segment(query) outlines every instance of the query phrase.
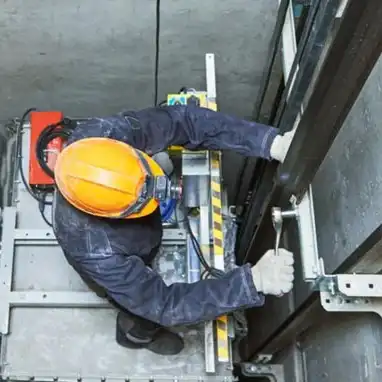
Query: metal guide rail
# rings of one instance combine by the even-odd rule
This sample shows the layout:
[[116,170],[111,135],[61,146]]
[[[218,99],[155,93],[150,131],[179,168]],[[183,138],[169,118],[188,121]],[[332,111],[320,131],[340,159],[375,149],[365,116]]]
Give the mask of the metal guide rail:
[[[207,195],[207,203],[200,205],[200,217],[199,234],[202,252],[205,257],[210,260],[210,264],[220,270],[225,271],[224,254],[223,219],[222,212],[222,196],[221,153],[216,151],[204,152],[200,152],[202,162],[197,171],[187,167],[190,155],[194,158],[198,155],[181,149],[183,165],[183,176],[197,174],[209,174],[209,195]],[[209,322],[205,323],[205,365],[207,373],[215,373],[216,369],[215,361],[215,353],[218,363],[227,363],[229,368],[232,368],[231,353],[231,346],[229,332],[229,323],[228,316],[225,315],[216,319],[216,322]],[[215,63],[214,54],[206,54],[206,69],[207,91],[197,91],[192,89],[180,94],[169,94],[167,98],[167,104],[172,105],[181,104],[186,105],[191,103],[217,111],[216,96],[216,84]],[[170,148],[170,151],[179,149],[177,148]],[[211,238],[213,244],[211,249],[210,244]],[[210,230],[213,234],[210,238]],[[215,347],[215,337],[216,339],[216,350]]]

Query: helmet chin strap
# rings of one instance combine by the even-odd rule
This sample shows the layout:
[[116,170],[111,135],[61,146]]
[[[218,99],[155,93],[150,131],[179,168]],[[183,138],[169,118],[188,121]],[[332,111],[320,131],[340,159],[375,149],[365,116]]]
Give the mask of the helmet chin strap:
[[131,204],[118,218],[124,218],[132,214],[138,213],[148,204],[150,200],[154,199],[159,202],[164,201],[169,197],[174,197],[181,192],[175,192],[179,190],[179,186],[171,185],[171,182],[167,175],[157,176],[153,175],[149,164],[144,156],[139,150],[135,150],[144,168],[146,174],[146,178],[141,190],[138,198],[135,203]]

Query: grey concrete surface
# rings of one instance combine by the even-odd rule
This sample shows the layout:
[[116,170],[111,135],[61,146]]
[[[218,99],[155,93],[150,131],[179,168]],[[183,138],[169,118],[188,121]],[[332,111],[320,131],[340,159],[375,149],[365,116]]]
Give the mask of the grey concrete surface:
[[331,321],[322,323],[320,327],[306,333],[305,337],[301,342],[305,363],[306,376],[305,382],[333,382],[337,381],[362,382],[376,382],[382,380],[382,366],[381,362],[382,352],[382,334],[380,318],[375,315],[354,315],[348,314],[344,315],[331,316]]
[[280,354],[275,357],[272,362],[284,365],[285,382],[309,382],[304,379],[304,372],[303,357],[302,353],[301,348],[298,343],[293,343]]
[[[24,108],[34,105],[41,108],[58,108],[71,115],[81,116],[112,113],[124,108],[139,108],[150,106],[153,101],[153,76],[155,43],[155,0],[134,1],[112,0],[95,2],[91,0],[56,2],[41,0],[27,2],[20,0],[2,1],[0,17],[0,42],[1,56],[0,75],[2,79],[0,94],[0,120],[20,114]],[[169,92],[178,91],[181,86],[205,87],[204,54],[210,52],[217,54],[217,70],[220,108],[244,116],[250,114],[265,60],[267,46],[273,27],[277,1],[217,1],[203,2],[198,0],[182,1],[162,2],[161,27],[160,94],[163,98]]]
[[[71,0],[61,2],[45,0],[24,1],[20,0],[0,0],[0,79],[0,121],[22,114],[25,108],[33,106],[43,109],[59,109],[72,116],[106,115],[124,109],[144,108],[153,104],[153,79],[155,48],[155,0],[134,1],[130,0],[81,1]],[[170,92],[176,92],[183,86],[199,88],[205,86],[204,54],[211,52],[216,54],[219,109],[241,116],[250,116],[257,93],[277,10],[277,0],[202,1],[198,0],[162,1],[161,24],[161,43],[159,95],[161,100]],[[236,170],[241,161],[240,157],[230,154],[225,162],[225,178],[228,184],[236,184]]]
[[382,222],[382,168],[380,164],[382,160],[381,110],[382,96],[382,59],[379,59],[347,119],[344,127],[337,137],[316,176],[313,185],[316,215],[318,244],[320,255],[324,258],[327,271],[331,272],[341,264]]
[[381,322],[378,316],[370,314],[363,315],[351,314],[336,314],[327,316],[318,326],[313,327],[301,335],[298,339],[298,343],[293,343],[275,358],[272,362],[284,364],[285,378],[287,382],[334,382],[338,381],[361,382],[377,382],[382,380],[382,365],[380,361],[382,354],[381,340],[382,336]]

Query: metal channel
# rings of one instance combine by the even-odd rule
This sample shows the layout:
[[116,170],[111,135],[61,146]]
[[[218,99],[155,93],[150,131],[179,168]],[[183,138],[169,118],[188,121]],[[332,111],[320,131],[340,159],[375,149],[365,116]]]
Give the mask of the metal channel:
[[[210,242],[210,208],[208,203],[205,205],[200,205],[200,215],[199,234],[201,247],[204,257],[210,262],[211,257]],[[215,343],[214,339],[213,322],[209,321],[205,323],[204,335],[205,353],[205,368],[207,373],[215,373],[216,369],[215,360]]]
[[180,376],[172,375],[149,375],[145,376],[133,375],[117,375],[109,374],[99,377],[88,375],[82,375],[81,373],[75,374],[50,375],[39,373],[35,373],[31,374],[29,373],[13,375],[14,374],[5,372],[2,376],[3,380],[12,381],[18,381],[29,382],[33,381],[44,382],[157,382],[226,382],[237,381],[237,379],[231,376],[227,376],[223,377],[219,376],[191,375],[178,375]]
[[182,176],[210,176],[209,169],[205,165],[207,158],[207,151],[196,152],[192,152],[184,151],[182,153]]
[[345,296],[352,297],[382,297],[382,275],[375,275],[359,274],[355,275],[349,274],[339,274],[335,276],[338,290]]
[[13,207],[5,207],[3,213],[2,242],[0,264],[0,332],[3,334],[8,334],[9,330],[9,325],[10,303],[8,299],[12,286],[13,269],[14,259],[14,245],[15,247],[14,233],[16,222],[16,209]]
[[[209,198],[207,198],[207,205],[200,208],[201,213],[200,230],[201,243],[203,252],[211,264],[213,255],[210,248],[210,216],[211,211],[209,203]],[[205,322],[205,365],[207,373],[215,373],[216,369],[215,358],[216,351],[215,347],[214,328],[214,321]],[[214,101],[216,97],[215,65],[214,55],[212,54],[206,54],[205,58],[206,64],[207,107],[209,104],[209,96]],[[207,165],[209,173],[210,171],[210,158],[211,152],[208,155],[208,163]]]
[[[223,220],[222,212],[221,165],[221,152],[217,151],[212,151],[210,155],[210,171],[211,175],[210,182],[210,201],[211,205],[210,209],[212,225],[213,239],[213,256],[212,258],[214,267],[223,271],[225,270],[224,255]],[[230,360],[230,351],[228,329],[228,316],[224,315],[215,319],[216,323],[217,357],[219,363],[228,363]],[[216,82],[215,59],[213,54],[206,54],[207,97],[208,107],[216,111],[217,110],[216,97]]]
[[318,252],[316,231],[314,209],[311,185],[299,205],[297,207],[297,219],[299,235],[300,246],[303,275],[305,281],[313,281],[320,275],[319,257]]
[[329,49],[326,59],[323,63],[314,90],[304,113],[284,164],[280,168],[279,179],[287,193],[293,192],[299,199],[303,196],[341,127],[371,71],[382,52],[382,2],[378,0],[368,0],[360,2],[356,0],[350,0],[345,11],[337,32]]
[[79,292],[65,291],[61,292],[51,291],[15,291],[9,292],[6,297],[10,307],[48,307],[55,308],[53,307],[66,308],[91,308],[95,307],[100,308],[112,308],[108,301],[99,297],[93,292]]
[[347,297],[345,298],[338,295],[333,296],[330,292],[320,292],[320,296],[321,304],[324,309],[329,312],[373,312],[377,314],[382,318],[382,302],[381,298],[370,297]]
[[[213,263],[216,268],[224,271],[225,267],[224,258],[224,239],[223,228],[222,205],[221,174],[221,152],[211,152],[211,185],[211,205],[213,242]],[[219,362],[228,363],[230,359],[230,355],[228,329],[228,315],[224,315],[216,319],[217,356]]]
[[[53,230],[49,229],[15,229],[14,232],[14,239],[17,245],[56,245],[58,244],[55,236]],[[168,228],[164,228],[163,231],[163,236],[162,240],[164,245],[184,244],[187,238],[186,232],[184,229]]]
[[[311,40],[309,37],[315,22],[318,10],[321,2],[316,0],[312,4],[308,14],[307,19],[302,32],[298,47],[297,47],[295,26],[294,25],[294,17],[293,6],[290,7],[289,12],[285,21],[285,29],[283,35],[283,51],[282,58],[284,63],[285,87],[277,112],[274,124],[278,126],[285,110],[296,79],[300,64],[304,65],[303,58],[306,60],[306,55],[304,58],[304,53],[306,49],[310,49]],[[295,52],[291,55],[289,52]],[[289,129],[289,125],[285,124]],[[282,131],[282,126],[279,127]],[[303,91],[301,94],[305,94]],[[294,121],[292,123],[293,126]]]
[[215,102],[216,98],[216,85],[215,64],[215,55],[210,53],[205,55],[206,62],[206,66],[207,96],[209,101],[211,101]]

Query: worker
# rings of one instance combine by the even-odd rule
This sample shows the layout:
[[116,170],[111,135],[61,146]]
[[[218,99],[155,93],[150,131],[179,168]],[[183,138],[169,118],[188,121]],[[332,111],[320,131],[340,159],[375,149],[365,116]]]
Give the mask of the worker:
[[293,284],[293,254],[281,247],[277,257],[274,250],[268,250],[255,265],[246,264],[228,272],[220,278],[211,278],[192,283],[177,283],[166,285],[159,274],[149,267],[161,244],[162,228],[158,199],[168,178],[152,156],[172,145],[180,145],[189,150],[228,150],[247,156],[283,162],[292,138],[292,133],[280,134],[278,129],[200,107],[178,105],[148,108],[140,111],[123,112],[107,118],[92,118],[81,123],[75,128],[57,159],[55,170],[56,191],[53,206],[53,224],[55,235],[68,261],[92,288],[104,291],[104,296],[117,307],[116,340],[119,345],[135,349],[145,348],[157,354],[166,355],[178,354],[184,347],[183,339],[170,328],[212,320],[236,310],[262,306],[266,295],[280,296],[290,291]]

